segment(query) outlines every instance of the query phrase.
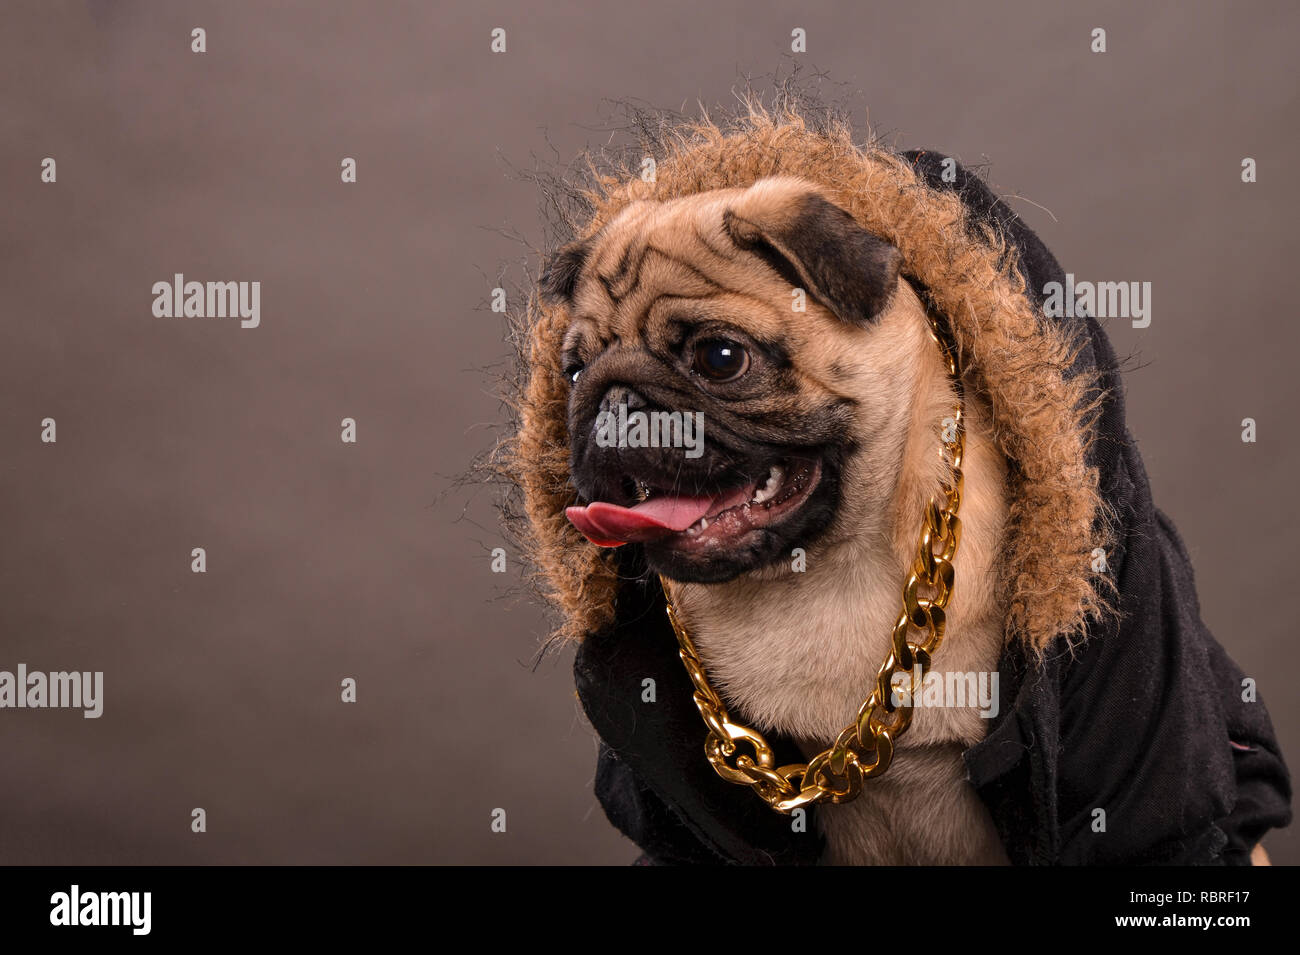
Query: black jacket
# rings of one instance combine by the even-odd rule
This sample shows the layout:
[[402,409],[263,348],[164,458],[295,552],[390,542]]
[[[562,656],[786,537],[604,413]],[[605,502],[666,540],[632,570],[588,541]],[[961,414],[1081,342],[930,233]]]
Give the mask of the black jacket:
[[[1098,368],[1108,396],[1091,424],[1098,434],[1087,453],[1099,471],[1103,496],[1120,517],[1117,547],[1106,556],[1119,590],[1119,622],[1090,626],[1086,640],[1071,652],[1063,640],[1036,664],[1013,642],[1000,660],[1000,709],[985,739],[964,752],[969,778],[992,815],[1013,864],[1249,864],[1249,852],[1266,830],[1290,823],[1290,780],[1263,701],[1246,702],[1242,673],[1202,623],[1188,554],[1170,520],[1153,505],[1145,470],[1125,423],[1121,383],[1113,350],[1097,322],[1089,317],[1060,318],[1083,345],[1074,369]],[[621,587],[614,626],[583,641],[574,664],[578,694],[601,741],[595,791],[611,821],[643,849],[643,863],[807,864],[817,861],[822,847],[811,820],[803,834],[746,788],[720,780],[703,755],[704,731],[665,611],[659,584],[637,567],[637,548],[620,551],[623,573],[645,582]],[[941,154],[906,153],[930,187],[956,190],[978,220],[996,225],[1017,250],[1030,294],[1041,302],[1045,282],[1064,282],[1063,270],[1039,239],[977,178],[958,168],[956,182],[943,182]],[[782,763],[802,758],[787,741],[770,738]],[[655,680],[656,702],[641,703],[643,680]],[[1093,832],[1094,809],[1105,809],[1105,832]]]

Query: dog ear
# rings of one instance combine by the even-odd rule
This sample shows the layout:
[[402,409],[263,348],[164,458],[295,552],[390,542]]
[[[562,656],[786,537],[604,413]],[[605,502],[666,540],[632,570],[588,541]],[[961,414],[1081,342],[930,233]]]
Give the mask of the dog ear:
[[539,286],[542,300],[549,304],[572,304],[577,281],[591,251],[591,240],[586,240],[567,244],[560,248],[551,258],[544,269],[539,282]]
[[840,318],[859,325],[870,323],[886,308],[897,284],[902,258],[895,246],[862,228],[849,212],[828,201],[808,182],[790,178],[769,178],[753,184],[723,215],[724,229],[737,246],[758,255],[795,287],[802,288]]

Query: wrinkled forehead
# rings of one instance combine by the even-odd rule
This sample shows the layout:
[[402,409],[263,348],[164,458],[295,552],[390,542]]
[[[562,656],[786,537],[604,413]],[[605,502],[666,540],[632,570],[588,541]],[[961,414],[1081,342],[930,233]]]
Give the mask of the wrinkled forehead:
[[627,206],[597,234],[574,291],[574,313],[578,317],[596,321],[612,333],[630,337],[657,306],[694,304],[697,309],[707,312],[709,300],[732,293],[745,286],[738,272],[743,268],[742,253],[726,233],[722,216],[741,189],[717,190],[666,202],[638,201]]

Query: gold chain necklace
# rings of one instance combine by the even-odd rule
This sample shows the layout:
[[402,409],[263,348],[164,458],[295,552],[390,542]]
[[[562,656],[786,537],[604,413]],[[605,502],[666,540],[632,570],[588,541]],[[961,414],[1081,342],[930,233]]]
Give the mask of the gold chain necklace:
[[[903,588],[903,607],[892,634],[892,649],[878,670],[876,685],[859,710],[856,720],[842,731],[832,745],[808,762],[776,766],[774,753],[760,732],[732,721],[721,698],[711,686],[692,640],[676,614],[666,579],[660,577],[667,603],[667,615],[679,642],[679,653],[694,687],[694,701],[708,729],[704,754],[723,780],[749,786],[775,810],[785,813],[821,802],[844,803],[859,796],[865,779],[883,774],[891,763],[895,742],[910,727],[917,676],[924,677],[944,636],[946,607],[954,585],[953,559],[959,545],[961,526],[958,515],[963,487],[962,462],[965,436],[960,372],[955,353],[931,318],[930,331],[942,352],[958,398],[954,417],[943,422],[941,454],[950,467],[951,478],[927,504],[915,562]],[[894,687],[894,676],[901,671],[912,675],[909,688]],[[742,740],[752,747],[754,756],[736,751]],[[921,642],[909,638],[912,631],[926,634]],[[921,586],[928,588],[929,596],[919,594]]]

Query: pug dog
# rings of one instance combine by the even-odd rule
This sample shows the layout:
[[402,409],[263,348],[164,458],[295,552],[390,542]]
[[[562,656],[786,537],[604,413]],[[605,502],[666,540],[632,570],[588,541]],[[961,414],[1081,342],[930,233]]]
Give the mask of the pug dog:
[[[605,547],[639,544],[651,569],[663,577],[712,681],[731,712],[761,731],[795,739],[807,758],[823,750],[854,717],[889,648],[905,570],[913,561],[923,507],[946,479],[939,435],[958,398],[930,325],[923,291],[903,274],[897,248],[865,229],[810,181],[779,175],[739,189],[720,189],[665,201],[633,201],[591,238],[565,246],[550,263],[541,282],[546,301],[566,303],[573,318],[563,345],[572,477],[580,501],[566,515],[588,540]],[[817,813],[828,862],[854,864],[1004,864],[1008,860],[991,819],[965,775],[961,753],[985,736],[987,714],[970,706],[918,709],[887,773],[868,782],[858,800]],[[997,602],[995,560],[1008,514],[1007,461],[992,441],[989,407],[968,388],[961,547],[953,561],[957,583],[947,610],[947,635],[934,670],[996,674],[1007,608]],[[678,447],[609,440],[608,423],[633,413],[700,415],[703,445],[693,458]]]

